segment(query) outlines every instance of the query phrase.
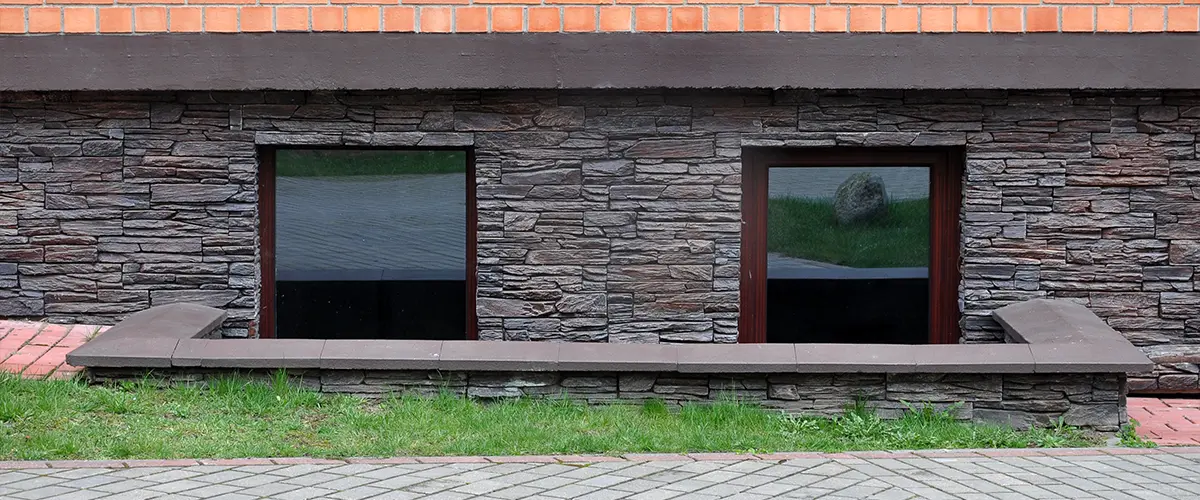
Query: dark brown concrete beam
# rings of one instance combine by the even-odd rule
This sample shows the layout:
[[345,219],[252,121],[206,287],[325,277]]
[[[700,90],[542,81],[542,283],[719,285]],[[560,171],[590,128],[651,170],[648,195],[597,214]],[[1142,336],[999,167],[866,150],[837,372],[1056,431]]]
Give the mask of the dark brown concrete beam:
[[935,89],[962,88],[1052,89],[1056,88],[1131,89],[1196,88],[1200,77],[1200,38],[1193,34],[946,34],[942,35],[730,33],[664,34],[424,34],[284,33],[276,34],[200,35],[134,35],[0,36],[0,90],[37,91],[68,90],[228,90],[568,88],[824,88]]
[[1111,373],[1149,371],[1154,365],[1136,348],[1106,325],[1083,306],[1059,300],[1035,299],[1002,308],[996,313],[1015,340],[1022,344],[914,345],[802,344],[664,345],[522,342],[279,339],[256,340],[223,340],[203,339],[225,315],[221,310],[190,304],[171,304],[138,312],[66,356],[72,365],[90,367],[314,368],[335,369],[486,371],[569,371],[726,373]]

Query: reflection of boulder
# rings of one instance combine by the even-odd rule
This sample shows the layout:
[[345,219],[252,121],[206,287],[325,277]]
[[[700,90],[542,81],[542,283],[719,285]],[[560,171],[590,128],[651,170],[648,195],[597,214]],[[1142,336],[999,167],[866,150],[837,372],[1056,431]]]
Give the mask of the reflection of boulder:
[[887,211],[887,197],[883,181],[879,176],[863,172],[852,175],[841,184],[836,191],[834,198],[834,210],[836,218],[839,224],[847,225],[873,221],[883,216]]

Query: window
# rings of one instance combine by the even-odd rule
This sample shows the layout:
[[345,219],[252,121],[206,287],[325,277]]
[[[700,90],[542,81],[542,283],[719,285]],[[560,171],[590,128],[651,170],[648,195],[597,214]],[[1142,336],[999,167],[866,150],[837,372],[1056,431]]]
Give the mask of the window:
[[958,151],[922,149],[777,149],[749,148],[743,152],[743,207],[740,342],[916,343],[953,343],[958,341],[959,219],[961,200],[962,154]]
[[263,287],[259,329],[260,337],[346,339],[453,339],[474,338],[475,244],[473,159],[468,151],[436,151],[281,149],[263,151],[260,157],[260,238]]

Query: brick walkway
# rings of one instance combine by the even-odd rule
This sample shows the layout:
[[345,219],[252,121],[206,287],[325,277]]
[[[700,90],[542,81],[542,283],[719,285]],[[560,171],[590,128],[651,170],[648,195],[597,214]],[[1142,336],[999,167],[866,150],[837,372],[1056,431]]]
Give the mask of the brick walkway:
[[1143,436],[1161,445],[1176,445],[1193,446],[1200,445],[1200,399],[1156,398],[1128,398],[1128,415],[1139,422],[1138,433]]
[[69,463],[0,463],[0,498],[28,500],[140,499],[271,500],[300,499],[556,500],[561,499],[601,500],[830,499],[1159,499],[1194,499],[1200,495],[1200,447],[1165,450],[995,450],[948,452],[833,454],[788,454],[759,456],[641,456],[628,459],[575,457],[416,459],[329,461],[303,459],[151,462]]
[[68,378],[82,369],[66,364],[65,357],[68,352],[84,343],[99,332],[105,331],[107,327],[88,325],[64,325],[6,320],[0,320],[0,372],[16,373],[26,378]]

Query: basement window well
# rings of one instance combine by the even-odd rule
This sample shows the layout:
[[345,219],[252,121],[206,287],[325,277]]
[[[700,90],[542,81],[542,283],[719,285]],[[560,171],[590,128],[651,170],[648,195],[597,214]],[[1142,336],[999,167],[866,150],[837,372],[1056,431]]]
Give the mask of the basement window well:
[[261,154],[260,203],[263,289],[260,337],[335,339],[424,339],[447,340],[468,338],[472,321],[473,255],[473,201],[471,157],[467,151],[278,149]]

